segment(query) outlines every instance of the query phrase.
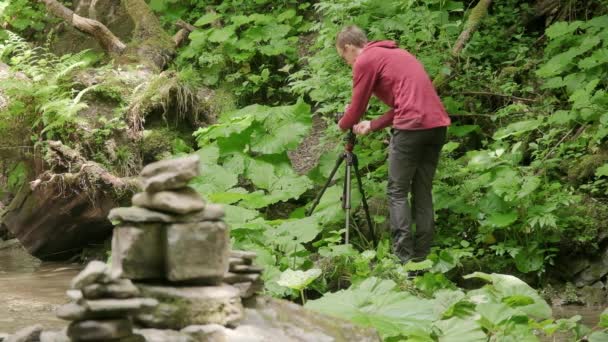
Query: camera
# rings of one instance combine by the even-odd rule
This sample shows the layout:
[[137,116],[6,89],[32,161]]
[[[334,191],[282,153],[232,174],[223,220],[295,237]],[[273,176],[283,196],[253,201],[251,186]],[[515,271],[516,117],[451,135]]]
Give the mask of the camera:
[[337,124],[343,116],[344,114],[344,112],[338,112],[331,115],[330,116],[331,119]]

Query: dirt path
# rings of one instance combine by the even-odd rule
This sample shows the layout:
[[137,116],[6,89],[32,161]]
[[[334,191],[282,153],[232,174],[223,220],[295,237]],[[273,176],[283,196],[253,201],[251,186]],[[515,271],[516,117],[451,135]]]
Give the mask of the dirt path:
[[310,133],[300,144],[296,150],[288,152],[288,155],[296,172],[300,174],[305,174],[317,165],[318,160],[323,153],[331,149],[332,145],[323,143],[322,139],[327,126],[325,120],[319,115],[312,116],[312,128]]

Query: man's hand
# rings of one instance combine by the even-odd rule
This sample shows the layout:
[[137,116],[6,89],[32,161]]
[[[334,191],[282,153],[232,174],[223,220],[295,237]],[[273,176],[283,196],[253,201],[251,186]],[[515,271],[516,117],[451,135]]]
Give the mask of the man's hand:
[[353,127],[353,132],[358,135],[365,135],[371,132],[371,122],[366,120],[367,121],[363,121],[357,124]]

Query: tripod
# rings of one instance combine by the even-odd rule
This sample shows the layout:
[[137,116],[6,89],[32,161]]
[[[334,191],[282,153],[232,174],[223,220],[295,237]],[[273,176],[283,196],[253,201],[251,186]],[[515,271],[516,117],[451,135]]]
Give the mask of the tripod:
[[345,237],[345,244],[349,243],[350,214],[351,212],[351,169],[353,170],[356,178],[359,190],[362,196],[362,202],[374,247],[377,243],[374,230],[372,223],[366,198],[358,168],[358,159],[353,150],[356,143],[356,137],[351,129],[344,138],[345,144],[345,150],[337,159],[336,164],[331,172],[329,177],[321,191],[317,196],[312,206],[307,213],[307,216],[310,216],[320,201],[324,193],[329,186],[342,162],[346,160],[345,178],[344,181],[342,200],[342,207],[346,213],[346,221],[345,226],[346,230]]

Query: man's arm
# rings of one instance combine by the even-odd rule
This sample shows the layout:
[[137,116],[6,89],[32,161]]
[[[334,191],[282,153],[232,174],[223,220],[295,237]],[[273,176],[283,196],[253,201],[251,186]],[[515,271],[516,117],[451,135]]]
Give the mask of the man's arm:
[[394,111],[392,108],[380,117],[371,121],[370,125],[370,129],[371,131],[375,131],[391,126],[393,121],[394,115]]
[[357,61],[360,63],[355,63],[353,71],[353,89],[351,102],[341,120],[339,121],[338,126],[343,130],[347,130],[353,127],[360,120],[366,109],[373,90],[373,87],[377,78],[376,72],[370,64],[365,61]]

